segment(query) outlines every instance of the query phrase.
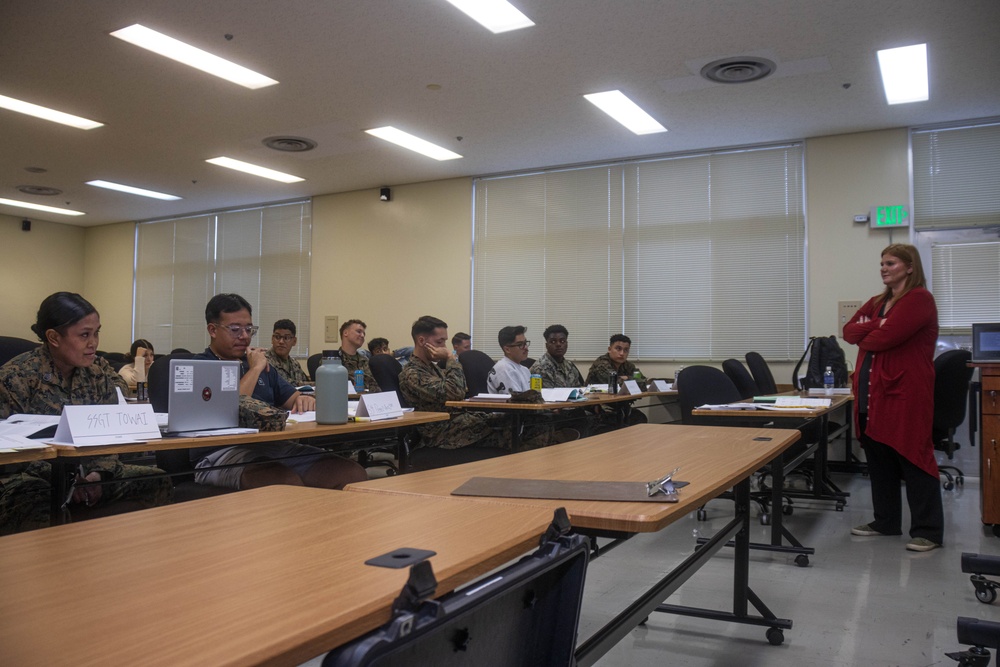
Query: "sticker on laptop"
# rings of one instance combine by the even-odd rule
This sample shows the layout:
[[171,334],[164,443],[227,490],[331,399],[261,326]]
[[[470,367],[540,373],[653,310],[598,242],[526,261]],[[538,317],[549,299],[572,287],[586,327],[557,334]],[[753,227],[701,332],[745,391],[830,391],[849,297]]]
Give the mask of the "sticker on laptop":
[[225,392],[238,390],[239,378],[238,368],[231,366],[223,366],[221,370],[221,391]]
[[174,365],[174,393],[193,393],[194,389],[194,366],[190,365]]

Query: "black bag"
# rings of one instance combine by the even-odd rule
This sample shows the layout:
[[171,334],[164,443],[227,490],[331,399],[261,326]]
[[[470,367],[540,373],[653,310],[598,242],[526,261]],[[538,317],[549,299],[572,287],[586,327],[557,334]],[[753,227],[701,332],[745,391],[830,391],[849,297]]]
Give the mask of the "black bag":
[[[834,387],[848,387],[849,376],[844,353],[840,347],[836,337],[832,335],[828,337],[811,337],[802,356],[793,370],[793,386],[797,389],[804,390],[823,387],[823,377],[826,367],[830,366],[834,374]],[[806,373],[801,382],[801,387],[799,380],[799,369],[808,354],[809,360]]]

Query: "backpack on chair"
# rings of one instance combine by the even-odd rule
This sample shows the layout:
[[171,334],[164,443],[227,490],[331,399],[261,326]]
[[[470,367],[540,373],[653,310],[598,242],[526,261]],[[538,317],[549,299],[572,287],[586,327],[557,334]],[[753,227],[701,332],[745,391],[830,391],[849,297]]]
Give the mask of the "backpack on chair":
[[[811,337],[802,356],[793,370],[793,386],[799,390],[805,390],[823,387],[823,377],[826,367],[830,366],[834,374],[834,387],[847,387],[849,379],[845,356],[835,336],[825,337]],[[809,359],[805,375],[799,383],[799,369],[808,354]]]

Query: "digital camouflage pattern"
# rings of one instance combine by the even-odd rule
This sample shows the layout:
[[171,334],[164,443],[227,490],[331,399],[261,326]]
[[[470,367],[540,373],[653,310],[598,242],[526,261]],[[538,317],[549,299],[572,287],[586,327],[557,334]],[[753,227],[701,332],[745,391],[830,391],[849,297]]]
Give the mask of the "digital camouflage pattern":
[[572,388],[583,387],[585,383],[581,373],[574,363],[564,358],[562,362],[558,362],[547,352],[531,366],[529,373],[541,375],[543,388],[563,388],[568,387]]
[[[60,415],[64,405],[104,405],[117,403],[116,387],[128,391],[124,381],[103,358],[98,357],[90,366],[76,369],[70,378],[64,378],[57,368],[46,346],[42,345],[11,360],[0,368],[0,419],[15,414]],[[10,466],[0,477],[0,535],[50,525],[51,467],[47,462],[37,461],[26,465]],[[155,478],[104,485],[98,507],[122,500],[131,500],[147,507],[169,503],[172,496],[172,485],[168,477]],[[84,475],[97,471],[105,482],[164,472],[154,467],[123,464],[116,455],[83,460]]]
[[239,427],[244,428],[254,428],[260,431],[283,431],[289,414],[287,411],[250,396],[239,395]]
[[376,393],[381,391],[371,372],[368,358],[359,352],[353,355],[349,355],[341,347],[340,352],[342,365],[348,370],[349,378],[353,385],[354,379],[354,372],[359,369],[363,371],[364,375],[365,391],[371,393]]
[[[595,361],[590,368],[586,380],[586,384],[608,384],[611,373],[615,368],[609,354],[604,354]],[[617,370],[618,376],[627,376],[631,379],[638,368],[631,362],[627,360]]]
[[295,387],[311,384],[311,380],[300,364],[295,360],[290,357],[283,360],[275,353],[273,349],[268,349],[265,353],[267,360],[288,383]]

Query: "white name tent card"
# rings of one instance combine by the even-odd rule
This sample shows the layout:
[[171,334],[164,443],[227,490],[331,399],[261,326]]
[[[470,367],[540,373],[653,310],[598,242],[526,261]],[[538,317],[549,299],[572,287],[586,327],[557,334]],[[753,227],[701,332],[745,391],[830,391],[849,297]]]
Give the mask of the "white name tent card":
[[622,384],[628,395],[638,395],[643,393],[636,380],[627,380]]
[[403,411],[399,403],[398,396],[394,390],[372,394],[361,395],[355,414],[356,417],[366,417],[373,421],[388,419],[402,416]]
[[357,396],[358,394],[353,383],[354,382],[348,381],[347,383],[348,391],[348,395],[351,396]]
[[671,391],[674,389],[672,383],[665,381],[667,380],[658,379],[652,381],[653,390],[663,392]]
[[128,405],[65,405],[52,443],[57,444],[69,444],[79,446],[113,444],[127,442],[139,442],[162,438],[151,404]]
[[777,396],[774,405],[779,408],[809,408],[814,409],[831,407],[831,399],[825,398],[805,398],[794,396]]
[[577,390],[573,388],[542,388],[541,393],[544,401],[549,402],[564,402],[569,401]]

